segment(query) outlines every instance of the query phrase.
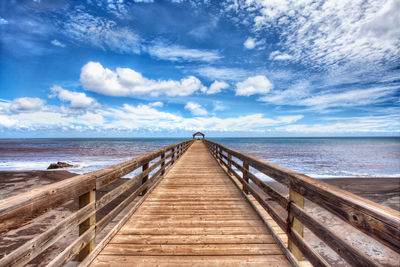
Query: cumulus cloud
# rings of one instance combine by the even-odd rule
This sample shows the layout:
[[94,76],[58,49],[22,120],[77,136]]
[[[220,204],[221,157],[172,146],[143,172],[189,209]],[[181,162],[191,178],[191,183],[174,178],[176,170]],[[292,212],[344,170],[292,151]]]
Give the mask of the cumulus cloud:
[[66,46],[66,45],[55,39],[51,41],[51,45],[52,44],[55,46],[62,47],[60,48],[65,48]]
[[31,112],[41,110],[43,106],[44,102],[43,100],[39,98],[24,97],[22,98],[18,98],[13,100],[10,105],[9,108],[11,112],[16,113]]
[[149,106],[154,107],[163,107],[164,106],[163,102],[158,101],[156,102],[149,103]]
[[10,128],[16,125],[17,125],[17,121],[13,119],[10,119],[8,116],[0,115],[0,128]]
[[273,88],[273,84],[267,79],[267,77],[260,75],[256,76],[250,77],[243,81],[236,84],[236,95],[239,96],[248,96],[256,94],[263,94],[267,93]]
[[199,104],[194,102],[188,102],[185,106],[184,108],[187,110],[188,110],[194,115],[198,115],[200,116],[207,115],[208,112]]
[[70,102],[70,103],[69,107],[75,109],[85,109],[90,107],[94,107],[98,104],[95,99],[89,97],[85,94],[86,93],[69,91],[59,86],[53,86],[51,89],[52,93],[49,97],[56,97],[60,99],[62,101]]
[[215,81],[210,85],[209,89],[206,92],[206,94],[214,94],[219,93],[224,89],[228,88],[229,86],[226,82],[220,81]]
[[256,45],[255,39],[253,38],[249,38],[251,37],[247,38],[245,42],[244,43],[244,47],[247,49],[254,49]]
[[206,89],[198,78],[191,76],[182,79],[178,81],[172,80],[154,80],[143,77],[141,73],[129,68],[118,68],[114,71],[103,67],[99,62],[88,62],[82,69],[80,79],[84,89],[102,94],[113,96],[131,96],[148,94],[152,96],[166,95],[169,96],[187,96],[192,94],[197,91],[205,91]]
[[157,43],[157,44],[150,46],[145,49],[149,54],[160,59],[174,61],[198,61],[209,62],[217,60],[221,58],[221,57],[217,51],[202,50],[196,49],[192,49],[177,45],[170,45],[161,43]]

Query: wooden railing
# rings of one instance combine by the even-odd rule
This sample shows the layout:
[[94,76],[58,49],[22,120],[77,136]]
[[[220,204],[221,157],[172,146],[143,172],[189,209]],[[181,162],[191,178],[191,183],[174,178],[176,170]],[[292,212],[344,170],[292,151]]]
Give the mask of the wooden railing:
[[[139,195],[143,196],[154,188],[166,171],[188,148],[194,141],[190,140],[174,144],[117,165],[97,171],[77,176],[52,184],[35,189],[0,201],[0,233],[4,233],[20,225],[45,212],[71,200],[79,198],[79,209],[63,220],[18,248],[9,254],[0,259],[0,266],[20,266],[25,265],[52,245],[66,234],[79,227],[79,237],[60,253],[50,262],[48,266],[61,266],[70,261],[79,254],[79,260],[83,260],[93,249],[96,235],[104,229],[119,213],[130,205]],[[142,166],[142,171],[133,178],[111,190],[98,200],[95,191],[112,183]],[[110,212],[100,220],[96,222],[96,213],[124,193],[134,190],[129,196],[125,198]],[[138,205],[134,205],[127,213],[132,213]],[[150,163],[159,158],[154,164]],[[156,171],[156,167],[161,167]],[[115,226],[112,231],[116,231]]]
[[[314,250],[306,241],[303,236],[303,227],[307,227],[315,235],[324,242],[348,263],[355,266],[381,266],[375,260],[356,248],[343,237],[332,231],[312,215],[306,212],[304,208],[304,202],[305,198],[334,214],[347,223],[378,241],[395,252],[400,253],[400,213],[396,211],[327,184],[319,180],[285,169],[281,167],[259,159],[251,155],[246,154],[209,140],[205,140],[210,152],[222,166],[226,167],[228,174],[234,175],[243,186],[243,191],[247,194],[251,194],[287,235],[289,241],[288,247],[294,257],[301,261],[304,255],[314,266],[329,266],[325,259]],[[250,171],[249,166],[287,186],[289,190],[289,195],[285,196],[272,187],[262,181]],[[268,202],[272,200],[287,211],[287,218],[282,218],[279,212]],[[238,174],[232,166],[236,167],[242,174]]]

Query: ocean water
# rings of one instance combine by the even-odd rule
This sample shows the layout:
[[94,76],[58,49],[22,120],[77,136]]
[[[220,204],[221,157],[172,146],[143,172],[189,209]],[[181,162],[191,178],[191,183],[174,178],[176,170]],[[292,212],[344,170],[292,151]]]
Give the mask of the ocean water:
[[[243,152],[249,153],[259,158],[292,170],[317,178],[340,177],[400,177],[400,137],[371,137],[369,138],[209,138],[212,140]],[[0,170],[45,170],[51,162],[65,161],[74,165],[69,171],[80,173],[84,173],[96,170],[116,164],[155,150],[170,144],[185,140],[185,138],[87,138],[83,139],[0,139]]]

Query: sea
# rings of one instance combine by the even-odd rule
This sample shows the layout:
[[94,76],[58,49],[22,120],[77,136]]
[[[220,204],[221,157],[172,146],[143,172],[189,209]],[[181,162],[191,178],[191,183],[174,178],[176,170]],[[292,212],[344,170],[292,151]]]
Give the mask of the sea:
[[[400,177],[400,137],[361,137],[343,138],[339,137],[329,138],[295,138],[210,138],[209,139],[243,152],[251,154],[261,159],[294,171],[305,174],[315,178],[357,177]],[[76,138],[58,139],[0,139],[0,170],[46,170],[50,163],[61,161],[68,162],[74,166],[66,170],[77,173],[86,173],[114,165],[158,149],[164,146],[182,141],[187,138]],[[269,180],[267,176],[257,173],[262,179]]]

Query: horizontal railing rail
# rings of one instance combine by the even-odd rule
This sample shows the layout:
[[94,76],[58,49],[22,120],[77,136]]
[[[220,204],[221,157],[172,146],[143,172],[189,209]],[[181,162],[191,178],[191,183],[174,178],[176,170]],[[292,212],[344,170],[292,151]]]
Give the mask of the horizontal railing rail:
[[[325,226],[316,218],[304,210],[304,197],[332,213],[347,223],[378,241],[395,252],[400,253],[400,213],[396,211],[378,204],[305,175],[294,172],[262,160],[250,155],[209,140],[205,140],[210,152],[222,166],[226,167],[228,173],[234,175],[243,186],[244,193],[252,195],[288,236],[289,244],[289,249],[298,260],[302,260],[303,254],[314,266],[326,266],[330,265],[303,239],[303,226],[307,227],[310,231],[323,241],[347,262],[352,265],[359,266],[381,266],[375,260],[356,248],[344,238],[335,233]],[[289,195],[285,196],[261,180],[250,171],[251,167],[272,178],[278,182],[287,186],[289,190]],[[287,217],[283,218],[276,208],[267,201],[274,201],[287,211]],[[242,173],[240,176],[232,166]],[[242,162],[240,165],[237,161]]]
[[[50,266],[61,266],[75,258],[79,253],[79,260],[83,260],[94,248],[95,237],[122,211],[130,205],[139,195],[144,196],[150,189],[154,187],[167,170],[188,148],[192,144],[193,139],[164,147],[158,150],[119,164],[97,171],[80,175],[55,183],[34,189],[29,192],[23,193],[0,201],[0,232],[4,234],[9,230],[16,228],[20,225],[27,222],[49,210],[59,206],[73,199],[79,198],[79,210],[75,212],[52,227],[0,259],[0,266],[20,266],[28,263],[68,233],[79,227],[79,237],[48,264]],[[141,167],[142,171],[134,177],[103,195],[100,199],[96,199],[95,191],[115,181]],[[96,222],[96,213],[125,193],[130,194],[122,200],[105,216]],[[159,158],[156,162],[151,162]]]

